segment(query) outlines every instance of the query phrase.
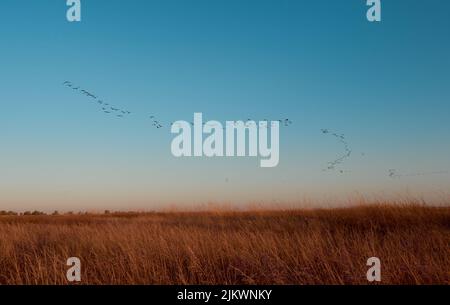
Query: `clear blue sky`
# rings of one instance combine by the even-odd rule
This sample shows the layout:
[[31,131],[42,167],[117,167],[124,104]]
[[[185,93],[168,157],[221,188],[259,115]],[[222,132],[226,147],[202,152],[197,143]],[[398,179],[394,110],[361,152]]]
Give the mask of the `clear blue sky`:
[[[388,177],[388,169],[394,169],[403,174],[425,173],[450,170],[450,1],[382,0],[382,23],[367,23],[365,0],[331,1],[178,0],[82,1],[82,23],[67,23],[65,1],[45,0],[36,1],[3,0],[0,5],[0,140],[0,209],[82,210],[87,209],[151,209],[155,207],[213,202],[222,203],[298,202],[307,199],[329,199],[329,203],[358,194],[366,196],[405,195],[449,198],[450,174],[434,174],[393,179]],[[294,124],[281,129],[280,165],[271,169],[260,168],[255,158],[175,159],[170,152],[171,135],[168,128],[155,130],[147,116],[153,114],[162,121],[191,120],[194,112],[202,112],[206,118],[222,121],[252,118],[256,120],[290,118]],[[105,115],[85,97],[62,85],[66,79],[90,91],[109,103],[134,112],[128,118],[120,119]],[[341,145],[331,137],[321,133],[321,127],[343,133],[353,153],[340,168],[346,172],[322,171],[328,162],[343,153]]]

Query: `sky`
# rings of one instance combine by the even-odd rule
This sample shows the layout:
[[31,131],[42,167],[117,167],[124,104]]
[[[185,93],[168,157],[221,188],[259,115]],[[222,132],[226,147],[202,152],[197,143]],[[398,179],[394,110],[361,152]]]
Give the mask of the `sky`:
[[[297,0],[160,0],[100,1],[82,0],[82,21],[67,22],[65,0],[3,0],[0,5],[0,210],[142,210],[208,204],[231,204],[244,207],[253,204],[337,204],[359,198],[422,198],[434,203],[449,199],[450,173],[450,91],[450,1],[382,0],[382,22],[367,22],[365,1]],[[192,121],[194,112],[202,112],[205,120],[290,119],[293,125],[280,127],[280,162],[276,168],[260,168],[258,158],[174,158],[169,148],[174,135],[170,133],[169,123],[178,120]],[[94,93],[106,102],[133,113],[120,119],[103,113],[87,97],[63,85],[64,80]],[[332,135],[321,133],[322,128],[344,135],[352,153],[337,169],[324,171],[328,163],[343,154],[343,146]],[[153,127],[150,115],[156,116],[165,126],[159,130]],[[389,177],[389,169],[395,169],[399,177]]]

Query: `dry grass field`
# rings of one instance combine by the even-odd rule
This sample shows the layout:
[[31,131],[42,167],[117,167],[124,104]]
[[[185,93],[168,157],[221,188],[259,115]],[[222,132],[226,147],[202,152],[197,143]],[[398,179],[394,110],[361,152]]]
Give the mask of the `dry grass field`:
[[377,255],[382,261],[382,284],[450,284],[450,207],[437,208],[418,206],[378,205],[336,209],[278,211],[220,212],[116,213],[105,215],[58,215],[0,216],[0,284],[68,284],[65,275],[67,258],[74,256],[82,260],[82,284],[366,284],[367,258]]

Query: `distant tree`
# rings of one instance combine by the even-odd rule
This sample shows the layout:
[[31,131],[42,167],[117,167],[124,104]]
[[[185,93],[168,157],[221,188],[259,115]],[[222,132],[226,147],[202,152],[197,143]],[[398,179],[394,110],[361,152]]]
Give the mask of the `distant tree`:
[[59,214],[59,213],[56,209],[52,214],[52,216],[58,216]]
[[29,216],[33,214],[29,211],[26,211],[22,214],[25,216]]
[[43,212],[41,212],[36,210],[32,212],[32,215],[34,216],[47,215]]
[[108,215],[112,213],[109,211],[109,210],[106,210],[105,209],[104,214]]

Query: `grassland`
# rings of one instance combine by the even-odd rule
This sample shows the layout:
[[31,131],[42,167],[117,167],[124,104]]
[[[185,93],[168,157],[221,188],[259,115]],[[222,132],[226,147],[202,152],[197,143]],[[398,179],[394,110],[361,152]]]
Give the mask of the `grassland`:
[[56,215],[0,216],[0,284],[68,284],[66,277],[66,260],[70,257],[79,257],[82,262],[82,284],[366,284],[366,260],[373,256],[380,257],[382,264],[382,284],[450,284],[450,207],[399,206],[380,205],[335,209],[277,211],[227,212],[114,213],[106,215]]

